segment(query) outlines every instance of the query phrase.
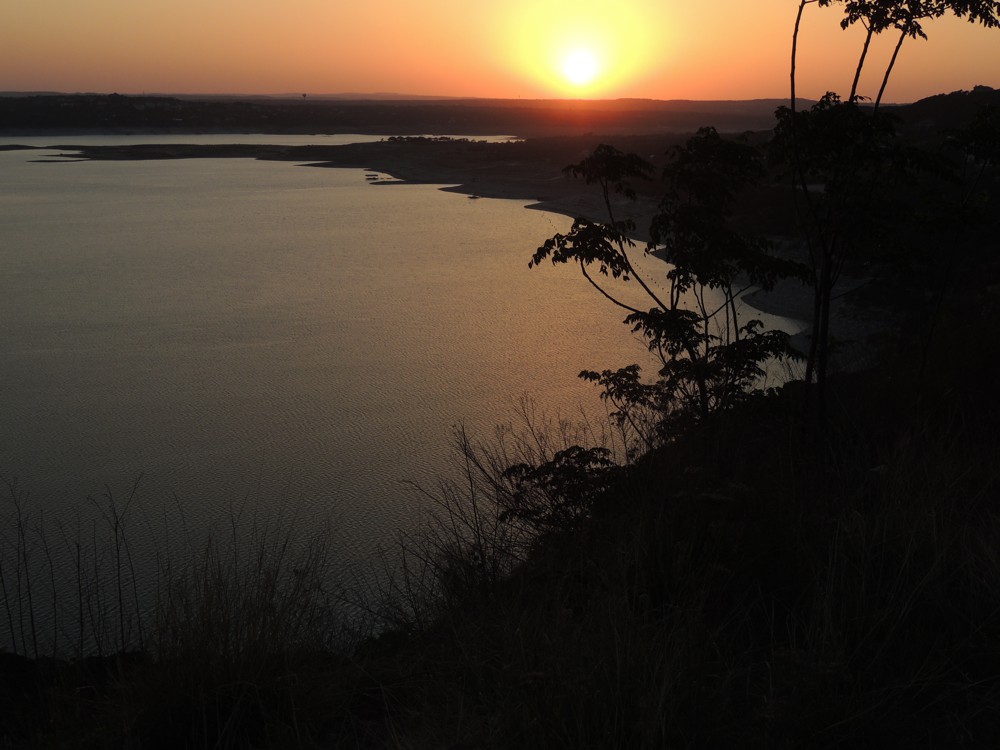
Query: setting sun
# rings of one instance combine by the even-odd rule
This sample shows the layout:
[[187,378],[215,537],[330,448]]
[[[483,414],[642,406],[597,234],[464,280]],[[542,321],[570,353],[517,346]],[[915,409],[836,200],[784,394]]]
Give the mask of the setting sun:
[[525,88],[540,96],[570,96],[574,98],[613,97],[630,95],[636,86],[662,66],[663,49],[673,49],[670,31],[662,32],[654,39],[648,17],[642,14],[638,6],[623,5],[611,13],[603,12],[603,5],[591,0],[576,0],[574,12],[568,14],[565,4],[538,0],[510,0],[498,30],[499,37],[504,40],[501,64],[525,82]]
[[[59,91],[268,94],[298,92],[314,94],[367,93],[499,98],[570,98],[737,99],[784,97],[788,92],[788,45],[797,3],[777,2],[752,3],[730,0],[708,3],[643,0],[615,3],[604,0],[506,0],[502,3],[438,0],[416,3],[393,0],[371,3],[299,0],[291,13],[280,3],[210,3],[182,0],[165,3],[138,3],[122,0],[77,3],[42,0],[35,2],[6,2],[0,34],[0,92]],[[1000,87],[1000,47],[991,31],[949,15],[931,23],[930,43],[906,43],[888,95],[897,102],[982,84]],[[832,78],[831,60],[857,59],[866,39],[860,24],[842,31],[839,10],[814,6],[804,17],[798,68],[802,94],[815,99],[831,88],[842,93],[850,87],[854,70],[840,71]],[[895,43],[891,33],[871,42],[871,74],[860,82],[859,94],[876,94]],[[141,36],[121,29],[143,30]]]
[[583,86],[592,82],[599,73],[598,61],[590,51],[581,49],[570,52],[563,60],[562,71],[566,79],[572,84],[579,86]]

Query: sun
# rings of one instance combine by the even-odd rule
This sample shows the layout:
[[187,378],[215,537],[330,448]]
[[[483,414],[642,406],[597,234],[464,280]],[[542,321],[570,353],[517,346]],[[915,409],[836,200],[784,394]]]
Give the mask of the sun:
[[673,37],[670,29],[665,30],[650,22],[640,2],[614,4],[614,13],[607,12],[607,3],[599,3],[595,0],[577,0],[574,4],[549,0],[507,0],[503,3],[489,3],[505,8],[498,16],[497,66],[511,73],[523,82],[526,93],[543,98],[547,96],[581,98],[630,96],[637,86],[662,74],[667,59],[672,59]]
[[561,67],[563,75],[568,82],[579,87],[585,86],[593,82],[601,70],[597,59],[593,53],[585,49],[576,49],[569,52],[563,57]]

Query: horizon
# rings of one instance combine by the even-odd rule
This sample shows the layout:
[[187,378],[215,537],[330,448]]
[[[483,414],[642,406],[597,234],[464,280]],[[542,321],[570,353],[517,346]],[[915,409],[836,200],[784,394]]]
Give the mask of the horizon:
[[[634,101],[655,103],[728,104],[789,101],[789,96],[717,99],[695,98],[605,97],[596,98],[556,96],[525,98],[420,94],[408,94],[396,92],[261,92],[257,93],[237,92],[201,92],[161,91],[124,92],[114,91],[0,90],[0,97],[59,96],[112,96],[193,99],[265,99],[284,102],[334,101],[383,103],[400,102],[517,102],[554,102],[563,103],[578,102],[592,104],[624,102]],[[977,88],[996,88],[985,84],[978,83],[949,91],[936,91],[912,100],[883,102],[883,106],[905,106],[927,98],[962,92],[970,92]],[[815,102],[816,98],[805,96],[796,96],[798,102]]]
[[[332,8],[318,0],[299,0],[294,14],[279,6],[257,8],[238,14],[181,0],[167,8],[138,7],[121,0],[102,0],[85,7],[57,7],[54,0],[13,7],[0,37],[0,91],[181,96],[307,96],[378,98],[572,100],[739,101],[788,98],[789,54],[796,3],[752,7],[737,0],[721,0],[711,6],[675,7],[643,0],[619,4],[611,13],[597,0],[573,2],[513,0],[502,8],[473,6],[453,0],[430,0],[417,8],[395,0],[385,0],[378,8],[358,5]],[[989,30],[949,16],[925,24],[929,40],[911,40],[902,49],[885,101],[901,103],[980,85],[1000,88],[1000,47]],[[798,96],[815,101],[829,90],[847,94],[864,35],[861,27],[840,28],[841,9],[810,6],[803,19],[798,66]],[[858,94],[874,97],[895,40],[888,33],[874,43]]]

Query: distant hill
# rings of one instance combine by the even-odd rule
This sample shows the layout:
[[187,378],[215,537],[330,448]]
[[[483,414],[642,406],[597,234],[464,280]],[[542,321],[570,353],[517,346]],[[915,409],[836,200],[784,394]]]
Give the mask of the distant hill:
[[411,99],[404,100],[287,98],[253,97],[220,98],[75,94],[0,97],[0,131],[9,134],[43,132],[223,132],[294,133],[459,134],[495,134],[536,135],[593,133],[610,134],[632,134],[691,131],[711,123],[724,132],[769,129],[779,100],[727,101],[589,100]]
[[307,100],[311,102],[334,101],[445,101],[468,98],[455,96],[404,94],[392,92],[350,92],[317,94],[289,92],[272,94],[190,94],[157,92],[150,95],[190,100],[227,101],[280,101]]
[[945,94],[938,94],[895,109],[909,129],[931,133],[960,126],[968,122],[981,107],[989,105],[1000,106],[1000,90],[980,85],[969,91],[961,90]]
[[[411,97],[399,100],[388,94],[353,95],[305,96],[170,96],[102,94],[0,94],[0,133],[8,135],[44,133],[75,134],[98,132],[125,133],[336,133],[477,135],[482,134],[507,134],[523,136],[598,134],[619,135],[691,132],[707,124],[724,132],[763,131],[773,128],[775,109],[787,103],[781,99],[725,101],[627,99],[605,100],[542,99],[528,100]],[[958,125],[968,120],[981,104],[1000,101],[1000,92],[982,85],[971,90],[933,96],[909,105],[893,107],[909,128],[930,132]],[[800,99],[802,108],[813,102]]]

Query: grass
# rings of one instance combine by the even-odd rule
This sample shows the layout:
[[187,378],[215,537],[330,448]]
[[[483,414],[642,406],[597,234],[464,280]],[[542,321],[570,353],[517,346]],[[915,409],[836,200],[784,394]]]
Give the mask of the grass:
[[[502,469],[526,447],[462,445],[462,480],[433,492],[438,511],[425,534],[401,541],[401,566],[389,566],[378,596],[358,600],[329,589],[331,556],[320,535],[306,543],[258,524],[205,541],[184,567],[163,568],[157,605],[140,630],[125,539],[116,547],[112,512],[108,555],[70,546],[81,561],[73,570],[109,576],[99,603],[95,581],[83,582],[83,622],[105,622],[104,658],[18,659],[6,654],[2,698],[18,708],[0,722],[5,746],[240,747],[564,747],[679,748],[988,747],[1000,738],[1000,486],[995,403],[969,383],[985,383],[997,342],[980,342],[957,380],[948,351],[969,351],[958,331],[942,342],[919,387],[905,385],[911,362],[900,356],[893,370],[841,378],[835,385],[829,427],[822,435],[802,430],[795,388],[707,424],[687,439],[646,456],[590,509],[584,520],[560,530],[530,528],[510,510],[510,486]],[[5,616],[14,622],[20,648],[31,649],[31,612],[52,600],[46,566],[28,582],[25,552],[49,559],[14,490],[11,499],[22,525],[5,539]],[[344,602],[363,607],[367,619],[345,616]]]
[[348,612],[341,591],[331,588],[336,562],[322,531],[303,539],[293,526],[232,514],[230,528],[173,550],[155,548],[156,580],[143,582],[129,546],[129,516],[134,495],[121,505],[109,494],[99,506],[105,525],[95,527],[91,536],[47,538],[47,527],[25,511],[24,493],[11,483],[9,499],[13,510],[13,533],[3,538],[2,608],[7,619],[10,652],[0,652],[0,694],[8,707],[0,720],[0,746],[245,747],[263,741],[269,746],[306,747],[319,735],[337,736],[355,723],[354,713],[343,708],[372,688],[372,679],[346,656],[366,625]]
[[[938,435],[919,423],[883,444],[868,443],[855,417],[830,444],[816,447],[774,437],[752,477],[743,466],[709,473],[721,445],[719,435],[705,435],[704,445],[650,461],[632,493],[616,496],[589,527],[544,550],[477,609],[453,610],[415,657],[437,678],[418,699],[437,718],[418,727],[419,746],[548,747],[986,747],[999,737],[1000,674],[995,663],[1000,607],[994,546],[1000,528],[996,512],[982,507],[997,501],[996,440],[969,446],[968,418],[956,404],[950,414],[963,425],[950,435]],[[714,461],[699,465],[692,455],[706,451]]]

